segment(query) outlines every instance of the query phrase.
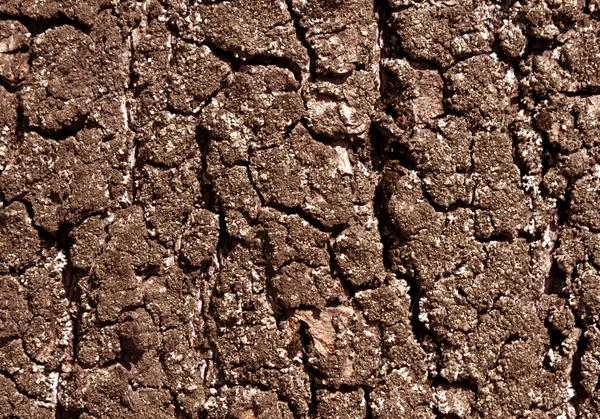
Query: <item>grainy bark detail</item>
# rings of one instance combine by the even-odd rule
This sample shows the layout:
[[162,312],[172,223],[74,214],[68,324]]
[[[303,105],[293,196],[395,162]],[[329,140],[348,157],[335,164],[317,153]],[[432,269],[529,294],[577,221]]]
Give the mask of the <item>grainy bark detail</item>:
[[342,419],[433,418],[600,418],[600,222],[599,199],[600,77],[600,2],[586,1],[272,0],[3,0],[0,9],[0,418],[337,418]]

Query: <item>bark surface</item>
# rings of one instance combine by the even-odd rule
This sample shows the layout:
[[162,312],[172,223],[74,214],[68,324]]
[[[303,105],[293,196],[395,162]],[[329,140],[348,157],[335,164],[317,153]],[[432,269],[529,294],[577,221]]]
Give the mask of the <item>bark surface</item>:
[[325,418],[360,419],[599,418],[600,406],[600,0],[142,0],[0,0],[0,418],[212,418],[259,419]]

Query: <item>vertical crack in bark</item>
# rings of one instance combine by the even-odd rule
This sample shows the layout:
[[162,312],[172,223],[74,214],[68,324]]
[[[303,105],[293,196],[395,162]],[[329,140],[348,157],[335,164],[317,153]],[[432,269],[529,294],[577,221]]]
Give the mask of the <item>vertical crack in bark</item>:
[[587,346],[587,342],[585,336],[585,326],[581,324],[581,321],[577,321],[580,334],[577,344],[576,350],[574,354],[571,367],[570,380],[574,394],[571,400],[578,415],[580,414],[580,406],[589,396],[586,392],[582,384],[582,358],[585,353]]
[[136,88],[136,78],[134,66],[134,32],[140,30],[138,26],[132,32],[132,34],[127,37],[126,42],[128,52],[127,56],[128,60],[129,78],[129,83],[125,91],[125,95],[123,99],[122,106],[124,125],[127,132],[133,132],[133,148],[129,151],[128,160],[130,172],[130,180],[132,184],[132,190],[131,203],[134,204],[137,200],[137,181],[136,176],[139,169],[139,150],[140,142],[135,129],[133,129],[134,123],[132,113],[132,103],[137,99]]
[[316,77],[316,63],[317,57],[307,38],[307,30],[303,28],[300,22],[301,17],[294,11],[293,2],[295,0],[285,0],[296,34],[297,39],[302,45],[306,49],[309,60],[309,74],[302,76],[302,82],[309,81],[314,81]]

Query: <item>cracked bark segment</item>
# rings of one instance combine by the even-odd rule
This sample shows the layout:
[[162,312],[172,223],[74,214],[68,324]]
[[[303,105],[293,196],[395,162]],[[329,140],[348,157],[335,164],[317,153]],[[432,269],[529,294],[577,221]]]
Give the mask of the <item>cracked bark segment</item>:
[[[138,273],[159,264],[161,253],[158,247],[148,242],[148,237],[141,208],[135,206],[120,211],[106,221],[98,217],[83,224],[71,234],[74,241],[73,252],[74,265],[86,274],[90,274],[89,283],[93,286],[85,293],[96,309],[96,315],[102,322],[115,321],[124,308],[141,304],[143,295],[140,290],[143,285],[142,278]],[[87,243],[87,238],[91,238],[93,245]],[[81,281],[82,286],[86,285],[87,281]]]
[[597,199],[599,185],[596,177],[590,174],[586,174],[574,181],[570,192],[571,202],[571,210],[569,214],[569,219],[576,225],[585,228],[597,229],[600,224],[600,218],[595,203]]
[[51,135],[61,135],[73,133],[80,129],[93,108],[94,102],[106,95],[121,93],[126,82],[120,51],[108,43],[107,47],[93,38],[70,26],[64,25],[45,32],[36,38],[32,46],[33,57],[30,75],[26,78],[23,90],[23,110],[25,119],[29,125]]
[[[559,236],[559,245],[553,258],[565,276],[561,291],[570,296],[566,306],[571,309],[575,317],[580,319],[578,323],[582,324],[581,329],[574,327],[570,329],[577,333],[572,345],[576,345],[579,357],[579,364],[573,364],[574,381],[573,382],[579,398],[576,405],[577,413],[583,417],[591,417],[598,413],[597,378],[595,372],[597,368],[597,358],[595,354],[598,340],[597,321],[599,313],[597,298],[597,282],[598,272],[597,267],[599,243],[597,234],[574,227],[564,227]],[[558,330],[569,329],[563,326],[560,317],[556,322]]]
[[[3,192],[9,200],[28,193],[33,202],[34,220],[35,224],[51,231],[56,231],[60,222],[61,214],[56,215],[60,210],[60,203],[68,194],[68,183],[65,178],[67,174],[57,175],[53,173],[57,154],[58,143],[52,140],[47,140],[35,133],[27,133],[22,143],[9,149],[10,153],[7,157],[7,166],[0,176],[0,184]],[[54,202],[46,197],[46,203],[49,208],[44,208],[44,195],[52,195]],[[40,183],[51,179],[55,182],[60,181],[60,183],[45,183],[43,190]],[[39,189],[34,187],[40,185]]]
[[499,33],[497,34],[503,53],[512,58],[522,57],[528,44],[528,38],[521,27],[511,20],[507,20],[503,22],[503,26],[499,29]]
[[[18,101],[16,96],[10,93],[2,87],[0,87],[0,105],[4,110],[0,118],[0,176],[5,169],[8,162],[8,156],[15,143],[18,120],[17,107],[18,109]],[[0,186],[3,193],[4,191],[3,186]]]
[[109,221],[99,216],[92,216],[83,221],[80,225],[73,229],[69,234],[69,238],[72,242],[71,247],[71,262],[74,268],[86,271],[90,271],[95,264],[95,259],[102,251],[106,238]]
[[[328,228],[347,224],[355,217],[356,211],[354,207],[357,202],[355,182],[355,169],[350,160],[350,156],[347,150],[340,146],[332,147],[321,143],[313,139],[303,126],[299,125],[292,132],[289,138],[276,147],[256,151],[251,159],[250,168],[256,187],[264,198],[267,205],[273,205],[293,209],[300,209]],[[278,166],[271,165],[273,161],[281,162]]]
[[544,52],[540,55],[531,56],[521,64],[524,75],[523,88],[536,94],[543,95],[555,92],[575,93],[585,91],[596,91],[600,83],[600,67],[597,61],[593,58],[599,53],[598,40],[600,28],[596,20],[585,21],[585,30],[570,32],[566,37],[565,43],[552,50]]
[[[600,260],[600,247],[599,238],[596,233],[591,232],[571,226],[564,226],[558,233],[557,241],[558,245],[553,256],[554,261],[557,263],[558,268],[570,277],[576,272],[577,264],[589,261],[595,266]],[[566,286],[573,285],[565,282],[561,285]]]
[[[266,299],[265,291],[266,279],[263,267],[257,266],[249,249],[236,247],[223,262],[221,270],[217,274],[215,289],[217,295],[214,301],[215,307],[215,320],[217,324],[230,325],[249,323],[260,323],[261,314],[272,318],[272,310]],[[250,358],[254,356],[250,353],[242,352],[240,356]],[[274,319],[268,323],[272,326],[276,325]],[[268,351],[264,351],[263,355],[268,355]],[[237,262],[244,262],[238,267]],[[230,344],[224,340],[223,345]],[[224,327],[222,332],[227,332]],[[237,338],[238,342],[241,336]]]
[[417,340],[411,324],[412,314],[415,306],[411,301],[410,289],[405,280],[401,280],[389,275],[384,284],[376,288],[359,291],[355,294],[355,300],[369,322],[379,325],[382,335],[382,356],[388,369],[393,370],[401,369],[405,375],[409,373],[421,383],[426,379],[429,368],[425,362],[427,355]]
[[132,31],[127,40],[129,44],[129,49],[124,56],[130,68],[129,83],[137,91],[132,100],[127,101],[130,107],[128,111],[131,122],[131,129],[135,131],[150,130],[153,122],[154,116],[166,110],[168,102],[167,92],[172,56],[172,46],[173,40],[166,22],[166,12],[157,2],[153,1],[146,5],[148,9],[148,16],[142,15],[141,21]]
[[13,53],[24,49],[28,47],[30,34],[26,27],[18,21],[3,20],[0,24],[0,53],[4,54],[9,53]]
[[540,106],[535,115],[536,128],[540,129],[552,146],[554,150],[551,156],[553,165],[548,168],[543,178],[543,185],[553,197],[564,200],[574,187],[574,183],[591,171],[594,164],[593,156],[596,145],[597,128],[594,122],[600,109],[600,104],[597,96],[592,96],[581,98],[572,98],[561,95],[552,95],[544,104]]
[[53,399],[53,391],[56,384],[57,373],[51,374],[52,369],[47,370],[42,366],[38,365],[28,354],[25,350],[21,341],[17,339],[4,344],[0,349],[0,368],[3,372],[3,376],[9,378],[15,385],[20,393],[34,400],[33,405],[40,405],[46,408],[47,411],[53,412],[56,403]]
[[281,393],[298,412],[307,412],[310,398],[310,380],[302,365],[302,344],[300,339],[298,322],[291,318],[286,319],[274,318],[276,306],[271,304],[271,297],[268,293],[269,288],[265,271],[252,256],[258,254],[242,247],[236,247],[223,262],[217,277],[210,312],[214,320],[214,341],[219,354],[220,368],[228,385],[238,385],[244,383],[270,389],[279,389]]
[[136,269],[142,269],[147,266],[157,264],[158,255],[156,253],[158,247],[148,240],[149,235],[145,225],[145,215],[141,208],[137,206],[131,206],[112,214],[109,220],[110,224],[106,228],[109,239],[104,250],[109,252],[114,251],[128,254]]
[[349,417],[574,418],[599,416],[598,349],[600,230],[595,204],[598,190],[597,2],[580,0],[503,2],[390,0],[375,4],[362,1],[105,1],[6,0],[0,6],[0,243],[0,417]]
[[335,263],[340,272],[341,276],[353,286],[358,287],[377,284],[383,282],[386,275],[386,271],[383,262],[383,246],[380,241],[377,223],[373,222],[363,226],[357,224],[345,230],[332,241],[332,248],[335,255]]
[[[170,393],[175,395],[175,402],[185,414],[192,416],[197,415],[202,411],[208,397],[208,390],[206,386],[206,371],[210,357],[207,343],[204,337],[198,337],[197,331],[202,330],[205,324],[200,318],[199,310],[194,311],[197,306],[196,296],[188,294],[183,304],[180,298],[172,297],[168,303],[175,305],[169,310],[175,315],[180,316],[170,325],[161,325],[164,337],[164,347],[157,357],[153,360],[152,365],[159,366],[161,359],[167,359],[163,363],[166,378],[165,382]],[[155,301],[156,305],[162,305],[166,302],[158,295]],[[173,294],[181,289],[174,286],[168,286]],[[181,316],[180,311],[186,311],[190,313]],[[139,367],[144,369],[144,364]],[[166,330],[169,326],[172,330]]]
[[469,303],[479,310],[490,309],[495,298],[499,295],[506,295],[512,293],[511,289],[517,277],[521,284],[519,293],[533,299],[541,297],[542,283],[538,282],[533,274],[529,261],[528,255],[531,248],[524,239],[517,239],[510,243],[492,241],[483,245],[487,258],[484,271],[478,276],[478,284],[466,285],[463,290]]
[[29,70],[29,53],[28,53],[31,35],[26,27],[18,21],[4,20],[0,22],[0,80],[6,81],[9,84],[14,86],[24,78]]
[[0,406],[3,412],[11,412],[12,415],[19,417],[30,417],[39,418],[51,416],[55,413],[51,408],[42,405],[34,400],[28,398],[18,390],[15,384],[3,375],[0,379]]
[[[127,307],[136,306],[141,306],[143,303],[143,296],[139,289],[140,285],[137,280],[130,255],[112,251],[114,252],[105,252],[99,259],[100,264],[94,269],[93,274],[92,285],[94,289],[90,294],[92,303],[97,307],[97,317],[102,322],[115,322],[119,316]],[[112,260],[113,261],[109,266],[108,262]]]
[[250,223],[257,218],[261,204],[260,197],[255,189],[253,175],[247,166],[250,152],[267,147],[272,147],[282,142],[286,131],[296,124],[300,118],[303,107],[300,96],[297,92],[298,84],[289,71],[271,66],[254,66],[241,73],[236,73],[230,82],[203,110],[200,116],[200,126],[208,142],[208,153],[206,157],[208,165],[205,181],[211,183],[218,208],[226,213],[227,233],[239,238],[250,237]]
[[234,386],[230,388],[226,387],[217,395],[210,398],[207,406],[208,418],[213,419],[224,419],[229,417],[255,419],[265,419],[269,418],[278,419],[292,419],[294,416],[288,405],[284,402],[279,400],[275,391],[266,391],[251,387]]
[[248,168],[241,166],[235,166],[225,169],[218,178],[213,179],[213,188],[216,199],[216,204],[221,212],[225,212],[225,220],[228,233],[233,236],[238,238],[249,237],[251,234],[251,223],[255,221],[261,208],[261,202],[258,194],[250,180],[248,174]]
[[538,185],[541,181],[536,178],[541,177],[544,169],[543,156],[544,151],[543,146],[543,139],[542,135],[536,127],[535,116],[533,120],[523,121],[516,121],[511,131],[514,140],[515,152],[515,161],[518,165],[522,173],[535,178]]
[[378,329],[368,324],[360,313],[348,306],[341,305],[336,307],[329,307],[322,310],[304,311],[297,311],[293,316],[307,326],[307,332],[311,338],[311,343],[308,349],[308,363],[321,374],[323,384],[339,388],[344,385],[353,386],[371,384],[377,381],[377,374],[382,362],[380,353],[381,337]]
[[577,263],[575,272],[571,280],[567,282],[567,287],[574,294],[575,300],[571,304],[579,315],[583,318],[595,321],[598,317],[599,313],[595,296],[598,291],[598,287],[597,283],[598,277],[598,271],[591,263],[584,261]]
[[230,65],[218,58],[206,45],[199,46],[181,41],[177,41],[173,47],[174,63],[175,70],[169,75],[169,84],[168,103],[176,111],[188,113],[196,113],[202,105],[217,92],[231,71]]
[[455,415],[460,418],[465,417],[470,417],[473,412],[472,406],[475,400],[475,394],[472,390],[458,386],[457,388],[450,385],[442,385],[440,389],[437,389],[433,395],[434,402],[436,407],[441,414],[448,415]]
[[7,298],[2,305],[1,317],[10,321],[2,325],[3,338],[0,347],[0,374],[10,382],[6,389],[14,389],[19,393],[13,400],[2,398],[2,404],[12,404],[25,416],[51,414],[56,409],[58,388],[61,384],[60,375],[69,371],[73,354],[72,350],[73,328],[61,275],[65,265],[65,255],[51,249],[40,258],[40,266],[30,267],[19,276],[5,275],[1,279],[3,292],[11,290],[16,293]]
[[387,87],[384,103],[393,110],[398,126],[408,128],[415,124],[429,123],[432,119],[445,114],[442,101],[444,84],[439,72],[428,65],[404,59],[383,59],[382,64],[383,68],[393,76],[392,88]]
[[[84,411],[95,417],[108,408],[126,417],[135,417],[145,410],[161,417],[174,414],[175,405],[190,416],[199,412],[206,400],[204,383],[206,367],[205,341],[195,333],[203,329],[204,323],[201,317],[202,305],[196,291],[196,278],[187,276],[174,266],[171,256],[161,261],[161,255],[151,247],[140,254],[155,254],[151,261],[137,260],[127,253],[139,254],[141,248],[149,246],[144,232],[136,240],[127,228],[140,230],[133,219],[134,214],[125,214],[109,228],[109,239],[99,262],[101,268],[93,268],[89,279],[85,277],[79,280],[84,311],[79,328],[78,353],[84,368],[79,368],[70,378],[65,391],[65,404],[70,411]],[[82,383],[93,382],[103,379],[116,385],[123,381],[126,388],[125,392],[118,390],[120,396],[107,403],[100,384],[93,386],[94,391],[81,393]],[[112,259],[111,270],[107,272],[104,255]],[[138,275],[139,271],[151,273],[144,277]],[[115,377],[106,373],[114,368]]]
[[428,127],[414,129],[411,136],[407,142],[407,151],[418,172],[427,195],[437,205],[448,208],[454,205],[469,205],[473,200],[474,183],[472,173],[473,169],[472,148],[475,138],[464,119],[450,116],[445,118],[437,120]]
[[115,417],[130,418],[142,416],[161,417],[174,417],[174,407],[171,403],[172,398],[168,390],[151,388],[133,389],[129,384],[130,372],[120,364],[115,364],[103,370],[93,371],[88,371],[80,369],[76,370],[76,378],[73,382],[68,401],[68,406],[76,412],[83,418],[100,418],[108,412]]
[[26,291],[17,278],[7,274],[2,276],[1,288],[2,302],[0,313],[3,326],[0,337],[4,342],[22,336],[26,331],[29,323],[33,316],[28,310],[26,296]]
[[589,397],[585,399],[578,407],[578,412],[583,416],[589,417],[593,417],[599,414],[600,410],[600,400],[596,394],[594,394]]
[[330,268],[330,257],[328,249],[328,234],[319,230],[296,214],[288,215],[267,207],[262,209],[259,218],[260,228],[257,234],[262,240],[262,251],[270,273],[274,275],[271,281],[273,289],[273,297],[284,309],[304,307],[323,307],[328,302],[338,302],[345,299],[345,292],[339,280],[333,278]]
[[285,309],[293,309],[303,307],[312,307],[323,308],[329,298],[330,294],[335,294],[335,289],[337,286],[339,294],[340,285],[329,273],[329,267],[312,268],[296,262],[292,262],[284,267],[272,278],[272,288],[277,302]]
[[[304,36],[312,51],[316,55],[315,66],[316,72],[322,74],[330,74],[338,76],[350,73],[355,70],[363,70],[368,69],[374,65],[377,58],[376,48],[377,38],[377,27],[372,3],[364,0],[356,0],[305,2],[294,0],[292,2],[294,13],[299,16],[299,23],[305,32]],[[353,45],[353,48],[346,48],[347,45]]]
[[144,165],[140,171],[135,181],[139,186],[137,200],[144,209],[145,217],[151,226],[150,233],[161,242],[172,246],[179,238],[183,232],[184,226],[189,215],[194,209],[201,192],[198,176],[201,170],[201,163],[196,155],[195,157],[185,161],[176,167],[169,168],[155,167],[151,165]]
[[[257,149],[273,146],[282,141],[284,134],[300,120],[304,107],[298,91],[299,85],[290,71],[272,66],[250,66],[245,71],[236,73],[227,84],[203,110],[199,119],[199,125],[208,134],[220,156],[221,163],[230,166],[238,162],[247,161],[247,154],[250,148]],[[213,163],[217,168],[221,167],[218,160]]]
[[394,279],[387,283],[377,288],[360,291],[355,294],[356,300],[362,309],[366,320],[379,322],[386,326],[391,326],[401,322],[408,328],[409,307],[410,301],[409,288],[405,280]]
[[[443,355],[441,375],[451,381],[467,381],[472,380],[476,383],[487,383],[478,385],[478,398],[475,404],[477,410],[490,417],[502,417],[516,414],[524,409],[528,409],[535,400],[540,410],[550,411],[557,407],[564,412],[570,398],[566,390],[569,386],[570,360],[574,352],[570,350],[565,368],[556,372],[549,372],[543,367],[544,355],[547,349],[540,334],[544,328],[536,310],[532,307],[518,306],[519,301],[527,301],[527,296],[512,299],[501,297],[497,302],[499,308],[482,315],[475,329],[459,344],[455,343],[445,349]],[[486,339],[486,349],[473,356],[465,357],[459,353],[468,351],[475,347],[481,347],[482,341]],[[527,380],[517,379],[527,370]],[[492,395],[502,395],[501,403]]]
[[261,228],[259,234],[262,238],[264,256],[270,271],[277,272],[284,266],[293,261],[300,262],[312,267],[328,267],[330,263],[330,258],[327,247],[329,235],[315,227],[295,213],[289,215],[267,207],[262,207],[259,220]]
[[167,25],[167,10],[156,0],[148,2],[141,7],[142,17],[138,25],[131,31],[130,42],[131,75],[135,75],[134,84],[138,87],[148,88],[154,85],[166,84],[169,77],[168,70],[173,62],[173,45],[175,41]]
[[6,207],[0,207],[0,230],[1,234],[4,239],[0,246],[0,251],[3,255],[2,262],[0,262],[0,272],[6,272],[13,271],[20,272],[25,268],[35,263],[35,257],[42,249],[42,243],[24,204],[19,202],[15,202]]
[[104,140],[100,131],[83,129],[74,137],[61,141],[47,139],[35,133],[25,133],[24,141],[10,150],[7,167],[0,176],[0,187],[6,196],[11,199],[21,196],[32,205],[35,225],[55,234],[62,222],[67,221],[74,224],[80,222],[89,215],[130,203],[131,198],[128,193],[129,171],[128,150],[130,146],[130,139],[124,135],[119,135],[109,140]]
[[584,334],[584,338],[587,344],[586,350],[582,355],[581,361],[582,375],[582,380],[581,384],[587,394],[592,394],[594,393],[598,383],[598,377],[600,374],[600,363],[598,357],[598,346],[600,342],[600,332],[596,325],[592,325]]
[[331,138],[341,138],[356,139],[365,137],[370,125],[370,118],[374,113],[376,81],[373,73],[364,71],[356,71],[341,85],[326,81],[318,81],[307,85],[303,91],[303,95],[306,102],[307,112],[305,116],[308,128],[316,134]]
[[571,0],[559,3],[555,3],[547,0],[529,0],[521,3],[512,5],[508,13],[511,20],[515,21],[518,25],[529,37],[544,40],[551,40],[555,39],[562,33],[569,29],[575,22],[583,17],[582,13],[585,6],[585,1],[579,0]]
[[[560,356],[564,358],[560,366],[556,367],[550,372],[544,368],[540,368],[539,354],[545,352],[543,340],[534,338],[525,340],[517,339],[510,343],[506,342],[502,348],[496,370],[491,374],[494,376],[499,373],[502,378],[496,381],[489,390],[485,389],[482,393],[487,395],[490,390],[503,395],[513,393],[514,397],[506,398],[507,402],[501,404],[496,416],[500,417],[502,411],[508,412],[517,408],[522,409],[534,399],[537,411],[546,412],[550,415],[564,412],[568,415],[574,415],[575,411],[573,406],[570,377],[573,358],[575,351],[574,338],[566,339]],[[528,375],[531,379],[521,381],[516,377],[527,370],[531,371],[538,370],[536,374]],[[503,372],[504,365],[514,365],[514,372]],[[488,412],[498,408],[487,405],[484,411]],[[547,354],[552,357],[551,350]],[[535,386],[536,390],[530,391]],[[486,405],[480,401],[480,405]],[[512,387],[514,391],[508,389]]]
[[476,235],[481,238],[488,238],[494,236],[504,236],[513,237],[517,236],[519,231],[525,230],[531,217],[531,210],[524,192],[520,187],[520,172],[513,160],[512,140],[508,135],[498,132],[479,134],[476,139],[473,148],[474,172],[480,174],[475,181],[475,190],[473,203],[476,208]]
[[479,319],[479,313],[484,313],[492,309],[494,303],[499,297],[510,293],[514,278],[520,278],[520,292],[528,297],[539,293],[541,286],[533,282],[527,267],[529,262],[528,258],[520,256],[524,250],[528,250],[527,244],[522,241],[512,245],[507,245],[501,242],[490,242],[485,245],[484,249],[488,258],[481,270],[473,272],[466,269],[460,269],[435,283],[433,287],[425,290],[425,298],[421,301],[420,320],[435,333],[443,337],[443,341],[451,345],[456,345],[462,340],[464,335],[471,333],[477,326]]
[[435,209],[427,202],[421,185],[421,181],[418,177],[416,172],[401,168],[396,169],[398,170],[390,169],[384,174],[381,187],[386,197],[385,206],[385,210],[390,219],[389,223],[397,232],[402,237],[409,238],[417,234],[421,231],[430,228],[435,229],[440,228],[443,215],[436,213]]
[[94,19],[101,8],[105,4],[105,0],[95,0],[83,2],[76,0],[61,1],[55,0],[45,0],[41,1],[29,0],[22,1],[18,0],[6,0],[0,7],[0,13],[43,21],[59,19],[63,16],[70,20],[80,22],[85,25],[90,26],[94,23]]
[[390,372],[385,382],[376,386],[371,395],[370,399],[373,418],[380,419],[389,419],[403,416],[418,419],[432,419],[436,417],[430,406],[431,394],[430,388],[426,386],[422,379],[413,375],[409,369],[403,368],[401,369],[395,369]]
[[57,143],[51,140],[47,140],[35,133],[27,133],[20,144],[13,144],[8,150],[6,157],[6,166],[4,171],[0,175],[0,186],[3,192],[8,199],[13,199],[22,194],[32,189],[32,186],[50,176],[54,167],[54,160],[57,155],[56,149]]
[[18,417],[30,417],[37,418],[50,417],[55,414],[54,408],[50,405],[29,397],[20,390],[16,384],[7,377],[0,376],[0,405],[3,409],[3,412],[10,412],[11,415]]
[[[100,328],[96,326],[96,319],[88,315],[84,315],[78,327],[79,339],[77,347],[77,358],[78,364],[85,368],[92,368],[98,365],[109,365],[114,362],[118,358],[121,351],[120,340],[116,325],[111,325]],[[85,281],[88,279],[83,277],[80,281]],[[67,390],[64,395],[68,396],[69,392]]]
[[594,122],[600,112],[600,96],[577,97],[573,98],[563,95],[552,95],[538,109],[535,115],[536,126],[546,135],[549,142],[563,154],[569,154],[581,151],[583,147],[588,149],[594,147],[598,129]]
[[513,70],[493,55],[480,55],[466,59],[455,65],[443,75],[450,95],[444,100],[450,110],[471,117],[474,121],[487,127],[502,123],[514,112],[512,108],[512,101],[517,95],[517,81]]
[[190,266],[197,267],[213,262],[216,257],[220,228],[218,215],[211,212],[205,209],[195,209],[189,215],[181,240],[181,256]]
[[429,286],[434,279],[459,269],[463,266],[466,271],[478,271],[485,257],[481,243],[477,242],[474,237],[474,215],[473,211],[461,208],[443,217],[444,225],[440,225],[439,221],[434,221],[413,235],[409,241],[402,242],[390,250],[390,257],[395,270],[415,276],[423,287]]
[[364,390],[360,389],[347,392],[334,392],[324,389],[317,391],[317,398],[318,404],[316,417],[321,418],[356,419],[367,417],[367,409]]
[[478,3],[470,0],[465,2],[453,2],[439,6],[427,2],[416,4],[404,10],[392,13],[391,24],[399,39],[400,46],[411,59],[419,61],[429,61],[443,68],[447,68],[458,61],[478,54],[490,52],[492,48],[493,36],[493,27],[498,11],[497,6],[490,2]]
[[199,151],[195,136],[196,132],[195,120],[193,117],[180,115],[167,112],[161,112],[155,116],[151,126],[143,130],[141,134],[137,134],[140,139],[139,157],[145,162],[155,165],[165,167],[172,167],[179,166],[186,160],[198,155]]
[[178,28],[183,37],[202,43],[214,45],[243,59],[259,58],[269,60],[281,61],[286,67],[299,71],[306,69],[309,61],[306,51],[297,37],[287,5],[283,0],[262,0],[251,2],[237,0],[230,2],[218,2],[213,4],[199,3],[192,5],[187,16],[182,16],[177,21]]

